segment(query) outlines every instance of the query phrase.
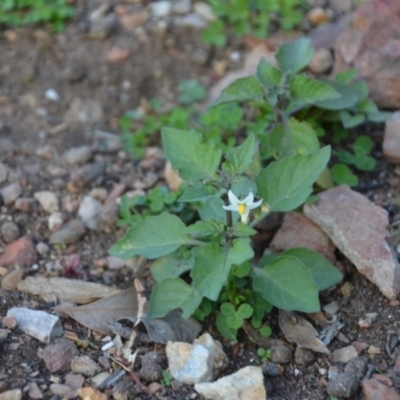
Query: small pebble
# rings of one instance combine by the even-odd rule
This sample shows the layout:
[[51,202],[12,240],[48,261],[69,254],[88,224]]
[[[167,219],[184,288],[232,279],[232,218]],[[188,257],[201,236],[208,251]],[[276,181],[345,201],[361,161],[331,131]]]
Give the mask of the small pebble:
[[46,99],[54,102],[58,102],[60,99],[60,97],[58,93],[53,89],[48,89],[45,93],[45,95]]
[[19,238],[20,236],[20,232],[19,228],[14,222],[10,221],[5,221],[1,226],[0,231],[2,239],[5,243],[10,243]]

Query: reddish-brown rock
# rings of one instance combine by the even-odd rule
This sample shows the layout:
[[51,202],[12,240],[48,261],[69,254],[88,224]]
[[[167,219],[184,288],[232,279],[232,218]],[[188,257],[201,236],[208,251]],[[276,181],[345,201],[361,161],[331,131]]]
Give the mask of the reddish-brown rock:
[[362,390],[366,400],[400,400],[400,395],[393,389],[373,379],[368,380],[364,380],[362,384]]
[[330,260],[334,262],[335,258],[334,251],[336,250],[334,245],[327,235],[321,230],[321,228],[304,215],[297,212],[289,212],[286,213],[281,227],[276,234],[271,244],[272,249],[280,251],[289,249],[295,247],[304,247],[322,254]]
[[385,239],[388,235],[387,227],[389,223],[387,211],[377,206],[364,196],[352,190],[347,185],[342,185],[326,191],[320,194],[316,203],[304,206],[304,213],[324,231],[347,258],[356,266],[358,270],[372,282],[377,285],[382,293],[390,299],[396,298],[400,290],[400,266]]
[[400,111],[396,111],[398,112],[393,113],[386,123],[385,128],[384,138],[383,145],[383,151],[386,158],[391,162],[395,163],[400,164]]
[[400,2],[396,0],[367,0],[355,11],[350,25],[337,40],[335,46],[335,72],[346,70],[353,67],[357,70],[358,76],[365,79],[369,85],[371,98],[376,102],[379,107],[395,109],[400,107]]
[[29,268],[38,261],[38,256],[34,245],[30,237],[25,236],[20,238],[5,246],[4,251],[0,256],[0,265],[7,267],[12,268],[18,265],[21,268]]

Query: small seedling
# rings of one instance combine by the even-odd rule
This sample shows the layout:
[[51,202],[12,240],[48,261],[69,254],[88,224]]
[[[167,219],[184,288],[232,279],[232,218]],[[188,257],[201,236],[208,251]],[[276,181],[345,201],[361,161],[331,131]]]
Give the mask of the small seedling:
[[166,370],[162,370],[162,377],[160,381],[160,383],[164,386],[170,386],[173,379],[172,375]]
[[264,363],[269,361],[271,357],[271,349],[259,348],[257,350],[257,354],[260,358],[259,363]]

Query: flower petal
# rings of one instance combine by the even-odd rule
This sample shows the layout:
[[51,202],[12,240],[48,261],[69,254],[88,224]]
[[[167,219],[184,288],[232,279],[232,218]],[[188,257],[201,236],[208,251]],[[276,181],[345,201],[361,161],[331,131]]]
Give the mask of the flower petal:
[[251,191],[242,202],[243,203],[247,205],[251,204],[252,202],[253,204],[254,196],[252,192]]
[[231,190],[229,190],[228,195],[229,200],[231,204],[236,206],[238,205],[240,201],[239,200],[233,193]]
[[262,204],[263,200],[262,199],[258,201],[251,204],[248,204],[247,207],[249,209],[254,209],[258,207]]
[[224,205],[223,207],[225,210],[232,211],[238,211],[238,206],[231,204],[227,206]]

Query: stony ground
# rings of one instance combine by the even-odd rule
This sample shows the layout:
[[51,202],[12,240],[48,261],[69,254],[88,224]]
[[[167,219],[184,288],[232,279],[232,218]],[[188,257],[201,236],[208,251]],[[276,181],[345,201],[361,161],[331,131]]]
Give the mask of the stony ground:
[[[72,319],[62,316],[63,339],[43,338],[48,329],[52,335],[58,328],[51,318],[34,334],[15,326],[15,319],[6,316],[14,306],[54,313],[54,306],[60,303],[62,286],[43,299],[43,289],[24,289],[19,285],[25,278],[58,277],[103,284],[114,290],[130,288],[137,277],[151,289],[149,265],[138,259],[125,263],[108,256],[108,250],[125,231],[117,227],[119,197],[126,192],[145,191],[164,181],[164,158],[156,142],[140,160],[133,160],[121,144],[118,119],[123,113],[156,98],[170,105],[176,104],[178,83],[183,79],[197,79],[215,94],[215,84],[223,77],[273,50],[283,37],[278,33],[260,45],[257,41],[232,39],[226,48],[219,51],[201,42],[198,30],[207,23],[207,13],[199,8],[192,13],[190,1],[181,1],[182,7],[169,16],[162,16],[162,9],[128,1],[103,5],[102,0],[76,1],[77,15],[58,36],[47,29],[0,30],[0,189],[1,199],[0,222],[0,273],[1,277],[0,302],[0,399],[47,399],[78,398],[93,399],[201,399],[192,386],[162,379],[161,373],[167,366],[163,346],[146,339],[144,332],[135,366],[131,372],[127,372],[103,350],[105,336],[89,329]],[[349,263],[337,250],[335,256],[346,275],[343,283],[322,295],[321,305],[335,304],[334,317],[343,323],[340,333],[329,345],[329,351],[345,348],[344,353],[333,357],[289,346],[290,352],[273,351],[270,361],[262,366],[268,398],[276,400],[325,399],[344,397],[351,391],[351,399],[398,399],[373,383],[378,381],[400,390],[399,308],[396,302],[391,302]],[[385,161],[382,151],[383,126],[376,126],[371,133],[377,143],[373,154],[379,161],[379,172],[361,177],[365,195],[373,202],[389,211],[391,222],[397,222],[399,211],[394,200],[399,194],[397,172]],[[236,346],[221,339],[210,320],[201,329],[222,341],[229,363],[218,377],[232,373],[247,365],[261,365],[256,346],[244,332]],[[332,18],[337,22],[328,35],[338,35],[352,2],[338,1],[310,1],[311,12],[301,28],[303,32],[312,31],[321,20]],[[278,312],[273,312],[270,317],[275,339],[285,340],[278,326]],[[365,386],[366,398],[359,388],[360,380],[373,377],[372,384]],[[372,322],[358,323],[372,313]],[[348,363],[355,350],[358,357]],[[312,36],[322,41],[323,33]],[[314,70],[323,67],[316,60]],[[79,290],[70,289],[78,296]]]

